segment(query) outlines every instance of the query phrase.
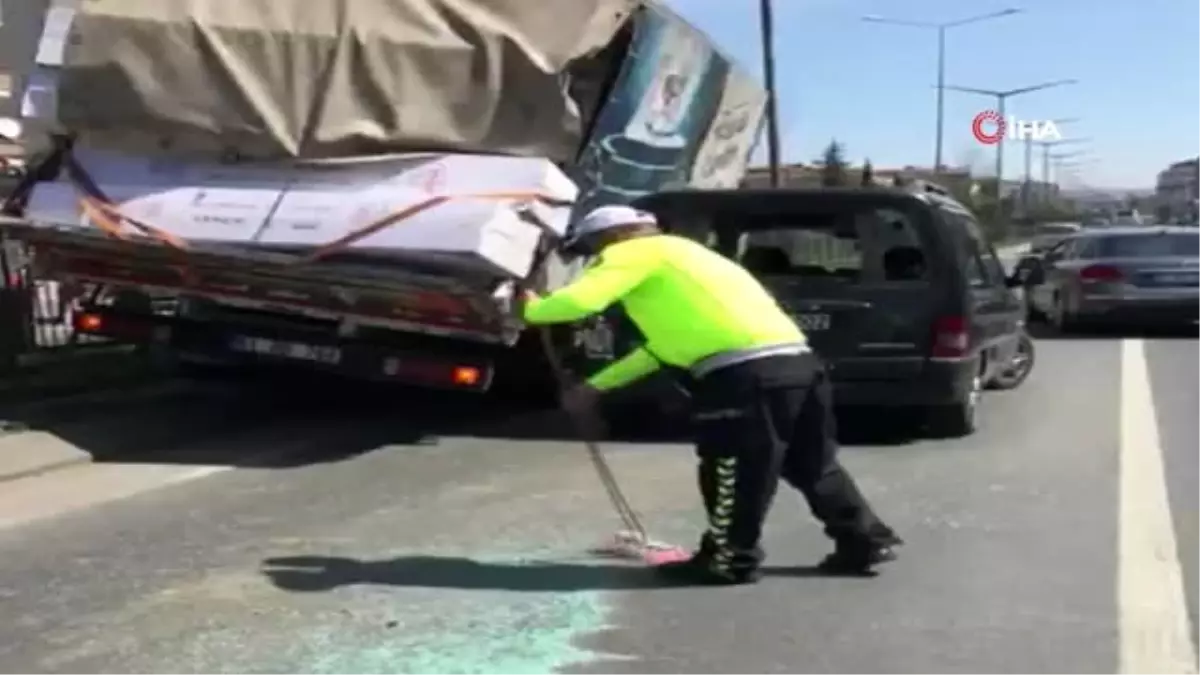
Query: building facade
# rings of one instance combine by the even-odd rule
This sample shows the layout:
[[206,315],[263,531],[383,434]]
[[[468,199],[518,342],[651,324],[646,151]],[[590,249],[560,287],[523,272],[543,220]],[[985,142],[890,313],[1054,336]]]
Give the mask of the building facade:
[[1160,207],[1164,207],[1173,213],[1183,213],[1194,209],[1200,197],[1200,157],[1177,162],[1160,172],[1157,177],[1154,200]]

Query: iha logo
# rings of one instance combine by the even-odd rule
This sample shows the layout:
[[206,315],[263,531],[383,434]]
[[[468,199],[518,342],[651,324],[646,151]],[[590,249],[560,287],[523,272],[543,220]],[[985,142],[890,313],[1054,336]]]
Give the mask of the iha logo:
[[1060,140],[1061,136],[1054,122],[1050,120],[1024,120],[1011,117],[1005,118],[996,111],[988,110],[978,114],[973,118],[971,126],[972,134],[978,142],[987,145],[996,145],[1006,138],[1014,140],[1051,141]]

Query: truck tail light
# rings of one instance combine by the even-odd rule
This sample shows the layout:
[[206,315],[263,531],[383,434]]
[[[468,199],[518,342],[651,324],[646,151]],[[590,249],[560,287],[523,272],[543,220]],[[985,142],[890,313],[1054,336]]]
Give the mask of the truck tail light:
[[99,314],[87,313],[81,313],[74,316],[74,331],[81,333],[98,333],[102,331],[105,326],[104,318]]
[[450,363],[442,361],[397,357],[385,360],[384,369],[386,375],[397,380],[435,387],[474,390],[482,390],[488,387],[491,374],[487,368],[471,365]]
[[933,343],[931,356],[935,358],[961,358],[968,354],[970,346],[969,322],[962,316],[945,316],[935,320],[933,327]]
[[451,380],[456,386],[473,387],[478,386],[482,379],[482,372],[477,368],[469,366],[455,366],[451,373]]
[[153,336],[154,324],[152,320],[118,315],[112,315],[89,312],[85,312],[74,315],[72,323],[74,331],[81,334],[99,335],[134,342],[148,340]]

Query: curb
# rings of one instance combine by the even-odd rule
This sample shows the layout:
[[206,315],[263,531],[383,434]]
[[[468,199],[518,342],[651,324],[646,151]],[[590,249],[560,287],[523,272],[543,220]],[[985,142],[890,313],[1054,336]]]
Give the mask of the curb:
[[[94,458],[88,451],[81,449],[49,432],[0,419],[0,483],[48,473],[73,466],[92,463]],[[131,385],[125,388],[112,388],[87,391],[76,395],[30,401],[19,412],[24,414],[55,413],[68,415],[71,407],[100,405],[117,398],[124,404],[134,405],[147,399],[159,399],[195,389],[193,384],[176,380],[164,380],[156,383],[147,382],[142,386]]]
[[0,436],[0,484],[69,467],[75,465],[90,463],[94,459],[91,454],[47,432],[30,430]]
[[0,375],[0,404],[8,410],[0,409],[0,484],[81,464],[90,463],[93,458],[91,454],[47,432],[6,421],[4,417],[44,407],[85,405],[148,387],[153,391],[162,387],[148,386],[157,382],[168,383],[151,365],[149,360],[129,349],[119,350],[108,349],[70,355],[43,361],[40,366],[33,366]]

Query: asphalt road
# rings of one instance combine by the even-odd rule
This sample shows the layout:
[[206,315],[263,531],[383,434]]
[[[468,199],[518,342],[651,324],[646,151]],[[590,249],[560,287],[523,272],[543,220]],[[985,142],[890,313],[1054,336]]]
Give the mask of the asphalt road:
[[[280,392],[203,390],[30,416],[29,422],[95,451],[102,462],[0,485],[0,672],[478,672],[1194,672],[1197,578],[1197,340],[1101,338],[1040,341],[1037,370],[1021,390],[987,396],[982,431],[962,441],[907,441],[873,416],[845,420],[857,442],[846,449],[845,460],[877,507],[908,541],[899,560],[874,579],[828,579],[808,572],[828,547],[795,494],[782,491],[768,528],[770,574],[754,588],[659,589],[643,568],[593,558],[585,551],[614,531],[615,521],[579,444],[564,440],[561,420],[547,414],[451,409],[435,398],[353,397],[333,387]],[[616,471],[658,536],[689,544],[701,525],[689,449],[676,443],[610,443]]]

